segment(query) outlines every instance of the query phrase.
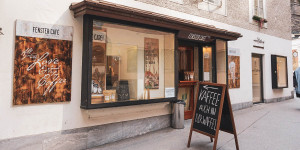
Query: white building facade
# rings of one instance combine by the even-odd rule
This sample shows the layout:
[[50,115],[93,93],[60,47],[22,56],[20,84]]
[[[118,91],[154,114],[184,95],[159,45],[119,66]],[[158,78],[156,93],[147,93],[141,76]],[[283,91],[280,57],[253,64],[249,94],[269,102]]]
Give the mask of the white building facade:
[[[0,149],[76,149],[85,149],[143,134],[170,126],[171,120],[171,102],[175,99],[185,99],[188,104],[186,112],[192,109],[196,81],[206,81],[226,84],[230,87],[229,92],[233,109],[237,110],[249,107],[256,103],[265,102],[276,102],[293,98],[292,70],[292,56],[290,52],[292,48],[290,20],[291,16],[290,7],[290,2],[279,0],[214,0],[205,0],[201,1],[193,0],[134,0],[78,1],[74,0],[60,1],[11,1],[5,0],[0,2],[0,24],[2,35],[0,34],[1,63],[0,76],[0,100],[0,129]],[[68,66],[60,70],[60,76],[65,78],[68,83],[62,82],[56,85],[53,90],[57,94],[41,102],[37,101],[31,89],[37,86],[30,87],[28,99],[18,99],[19,90],[26,90],[24,86],[17,90],[17,75],[23,68],[18,69],[18,62],[23,60],[18,54],[19,36],[26,37],[25,41],[29,41],[33,38],[44,38],[70,42],[72,47],[61,51],[70,51],[71,65],[65,57],[52,50],[47,59],[59,57],[62,64]],[[182,67],[185,74],[189,73],[189,82],[189,90],[193,93],[181,91],[181,80],[180,67]],[[25,30],[24,26],[18,27],[18,21],[23,21],[38,27],[36,34],[19,34]],[[119,11],[125,13],[120,17],[107,15],[104,11]],[[191,55],[192,61],[188,66],[179,66]],[[104,55],[100,50],[96,50],[96,46],[104,48]],[[95,79],[97,66],[100,76]],[[58,35],[46,37],[47,32]],[[63,89],[59,94],[59,86],[64,84]],[[259,17],[258,21],[254,20],[253,16]],[[182,37],[188,32],[190,37]],[[37,51],[35,57],[41,58]],[[199,31],[191,32],[199,27]],[[136,18],[130,11],[136,13]],[[211,63],[206,64],[207,58]],[[98,38],[92,39],[97,34]],[[26,45],[21,52],[26,50]],[[38,46],[34,46],[38,52]],[[192,117],[187,115],[186,119]],[[205,52],[210,49],[210,53]]]

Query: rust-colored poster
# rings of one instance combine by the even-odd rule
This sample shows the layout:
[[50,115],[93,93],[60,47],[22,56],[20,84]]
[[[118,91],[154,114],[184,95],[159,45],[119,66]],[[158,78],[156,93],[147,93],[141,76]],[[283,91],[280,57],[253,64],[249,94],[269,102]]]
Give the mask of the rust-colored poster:
[[146,90],[147,89],[158,89],[159,87],[159,41],[158,39],[150,38],[145,38],[144,41],[144,46],[145,52],[144,50],[145,68],[145,77],[144,82]]
[[65,102],[71,100],[71,80],[72,58],[72,36],[73,28],[71,27],[53,25],[17,20],[16,27],[15,53],[14,66],[13,105],[41,103]]
[[229,48],[228,55],[228,84],[229,88],[240,88],[240,56],[239,51],[240,50],[236,49]]

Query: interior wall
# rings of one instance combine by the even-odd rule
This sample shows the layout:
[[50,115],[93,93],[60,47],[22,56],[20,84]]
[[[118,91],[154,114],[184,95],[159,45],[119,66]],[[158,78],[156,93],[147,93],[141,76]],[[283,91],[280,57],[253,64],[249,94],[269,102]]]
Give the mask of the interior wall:
[[218,40],[216,42],[216,65],[217,79],[217,83],[225,84],[227,83],[226,78],[226,68],[227,70],[226,65],[226,41]]
[[[150,99],[159,98],[164,98],[165,90],[165,60],[164,54],[165,54],[164,50],[166,49],[165,44],[165,39],[166,41],[165,35],[161,34],[153,34],[140,32],[126,29],[126,28],[122,29],[115,27],[110,27],[110,25],[104,26],[107,30],[107,39],[108,43],[107,51],[107,55],[121,56],[120,64],[121,64],[120,78],[122,79],[131,80],[135,81],[136,85],[129,85],[132,89],[129,91],[137,90],[137,99],[144,99],[144,81],[145,73],[144,75],[145,69],[144,62],[144,38],[151,38],[159,40],[159,67],[158,65],[159,71],[159,89],[150,89]],[[137,67],[137,71],[132,73],[127,71],[128,66],[127,62],[133,60],[128,60],[127,55],[127,50],[134,50],[134,48],[137,48],[137,59],[136,63]],[[172,49],[169,44],[167,48]]]

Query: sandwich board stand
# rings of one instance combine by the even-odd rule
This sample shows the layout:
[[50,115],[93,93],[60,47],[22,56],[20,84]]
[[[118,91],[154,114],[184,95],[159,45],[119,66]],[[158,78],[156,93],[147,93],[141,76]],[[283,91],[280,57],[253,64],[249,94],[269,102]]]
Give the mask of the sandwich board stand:
[[218,138],[219,130],[221,130],[228,133],[233,134],[235,139],[236,149],[239,150],[238,142],[235,125],[232,110],[229,93],[228,94],[228,89],[227,85],[223,84],[210,83],[206,82],[199,82],[197,89],[197,93],[196,102],[193,115],[188,142],[187,147],[190,147],[191,139],[193,131],[203,134],[210,137],[212,143],[214,137],[214,143],[213,150],[216,150]]

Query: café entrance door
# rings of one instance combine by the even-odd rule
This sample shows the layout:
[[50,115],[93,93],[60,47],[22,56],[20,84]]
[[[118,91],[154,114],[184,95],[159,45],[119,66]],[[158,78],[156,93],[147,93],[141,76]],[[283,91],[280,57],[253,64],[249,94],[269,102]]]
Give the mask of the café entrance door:
[[185,112],[184,113],[185,119],[191,119],[194,109],[194,104],[196,99],[197,89],[196,85],[200,81],[218,83],[225,84],[227,83],[226,70],[227,60],[226,58],[227,42],[222,40],[217,40],[210,42],[193,42],[189,41],[179,40],[178,47],[178,78],[179,76],[178,93],[177,98],[180,100],[184,100],[186,104],[184,108]]
[[178,99],[183,100],[186,104],[184,108],[184,119],[191,119],[192,117],[193,112],[194,108],[194,103],[195,89],[198,79],[197,71],[195,74],[195,68],[198,68],[197,60],[196,62],[194,57],[198,55],[198,45],[191,42],[179,42],[178,50],[179,64],[178,74],[179,74],[178,95]]

